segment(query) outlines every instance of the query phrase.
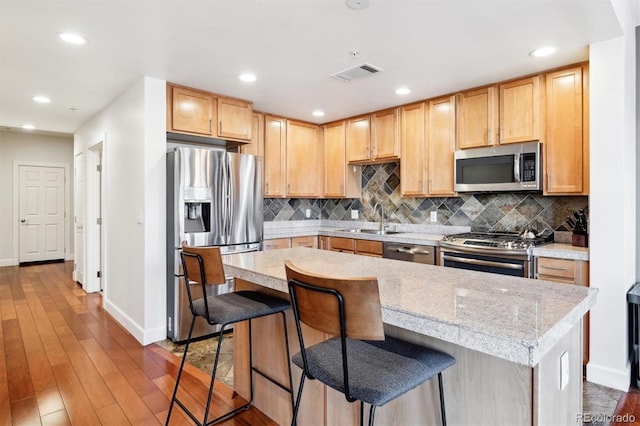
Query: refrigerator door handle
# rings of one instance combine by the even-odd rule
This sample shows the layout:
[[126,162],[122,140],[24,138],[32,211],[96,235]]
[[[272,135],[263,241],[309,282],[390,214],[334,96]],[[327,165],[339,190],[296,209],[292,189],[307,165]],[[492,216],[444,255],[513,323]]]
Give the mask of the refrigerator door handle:
[[228,244],[229,240],[229,159],[227,155],[224,155],[224,160],[225,160],[222,164],[222,201],[221,199],[222,207],[222,230],[225,244]]
[[233,212],[233,207],[232,203],[234,198],[232,192],[234,188],[234,185],[231,164],[231,159],[227,154],[225,164],[225,179],[226,183],[225,194],[225,199],[226,203],[225,207],[225,211],[227,219],[225,232],[227,240],[227,245],[231,239],[232,228]]

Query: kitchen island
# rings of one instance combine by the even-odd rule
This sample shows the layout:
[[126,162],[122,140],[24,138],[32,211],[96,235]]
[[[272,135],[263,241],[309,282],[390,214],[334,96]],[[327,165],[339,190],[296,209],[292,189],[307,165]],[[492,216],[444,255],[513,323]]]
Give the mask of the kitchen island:
[[[290,260],[299,267],[314,273],[340,277],[374,276],[378,278],[383,318],[387,334],[443,350],[456,358],[457,364],[443,373],[448,425],[515,425],[574,424],[581,407],[582,374],[581,321],[596,300],[597,289],[520,278],[311,249],[298,248],[224,256],[225,272],[236,277],[236,289],[254,289],[288,297],[283,260]],[[439,424],[437,385],[429,382],[379,409],[376,416],[376,424]],[[303,398],[299,424],[328,425],[357,423],[358,405],[347,403],[342,395],[311,380]],[[284,349],[284,335],[279,319],[268,317],[253,322],[253,363],[284,382],[287,362]],[[254,405],[280,424],[288,424],[291,414],[288,394],[254,374]],[[247,324],[236,326],[236,351],[235,390],[245,398],[249,395]],[[292,354],[299,349],[292,317],[289,329],[289,344]],[[301,371],[294,367],[294,382],[296,386]],[[318,333],[318,341],[327,337]]]

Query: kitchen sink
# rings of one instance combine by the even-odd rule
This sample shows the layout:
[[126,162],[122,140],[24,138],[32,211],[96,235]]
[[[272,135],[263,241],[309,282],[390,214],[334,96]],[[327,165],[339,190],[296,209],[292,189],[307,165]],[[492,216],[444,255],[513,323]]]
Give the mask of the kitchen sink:
[[337,230],[341,232],[358,233],[373,234],[380,235],[386,235],[397,234],[401,232],[395,231],[384,230],[370,229],[365,229],[356,228],[352,229],[343,229]]

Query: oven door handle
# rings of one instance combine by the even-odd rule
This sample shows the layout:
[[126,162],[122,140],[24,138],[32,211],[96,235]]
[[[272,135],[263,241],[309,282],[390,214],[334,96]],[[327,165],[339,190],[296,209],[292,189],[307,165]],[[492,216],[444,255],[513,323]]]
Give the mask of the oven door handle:
[[516,270],[522,270],[524,265],[517,264],[513,264],[489,261],[477,259],[472,259],[460,257],[444,255],[443,260],[453,261],[470,264],[482,266],[497,267]]

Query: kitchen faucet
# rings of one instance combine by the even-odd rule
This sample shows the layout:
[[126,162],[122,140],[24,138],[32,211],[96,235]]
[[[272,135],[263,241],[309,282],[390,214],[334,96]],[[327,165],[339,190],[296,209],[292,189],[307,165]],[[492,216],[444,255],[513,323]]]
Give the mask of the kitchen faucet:
[[380,206],[380,214],[381,218],[380,219],[380,223],[379,230],[382,232],[384,232],[385,225],[384,224],[384,211],[383,207],[380,203],[376,203],[374,207],[373,212],[374,218],[375,216],[376,211]]

